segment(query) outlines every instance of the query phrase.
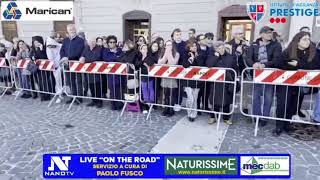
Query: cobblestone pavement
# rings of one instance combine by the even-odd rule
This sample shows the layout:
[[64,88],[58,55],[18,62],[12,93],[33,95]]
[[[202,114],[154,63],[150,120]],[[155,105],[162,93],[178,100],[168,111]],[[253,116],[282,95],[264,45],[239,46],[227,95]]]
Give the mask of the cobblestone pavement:
[[[179,120],[185,116],[184,112],[179,113],[172,118],[161,118],[159,109],[152,113],[152,120],[145,121],[145,115],[137,113],[125,113],[122,118],[117,119],[120,112],[110,110],[106,102],[104,108],[99,110],[95,108],[88,108],[84,105],[78,106],[73,106],[69,112],[67,106],[63,104],[47,107],[48,103],[30,99],[26,100],[19,99],[15,101],[13,96],[4,96],[0,101],[0,180],[40,180],[42,172],[42,154],[47,153],[148,153],[156,144],[176,123]],[[290,153],[292,156],[292,179],[320,180],[320,140],[308,142],[301,141],[293,138],[285,134],[278,138],[271,136],[271,132],[274,126],[274,122],[270,123],[265,127],[260,129],[256,138],[253,134],[254,130],[254,125],[249,123],[239,113],[233,116],[234,124],[230,126],[220,149],[220,153]]]
[[296,139],[284,133],[278,138],[272,136],[272,131],[275,126],[274,120],[266,126],[259,129],[257,137],[254,137],[254,124],[251,123],[239,114],[234,116],[234,124],[229,127],[224,140],[220,149],[220,153],[287,153],[291,154],[292,160],[292,179],[297,180],[320,180],[320,140],[311,141],[307,142]]
[[78,106],[74,105],[70,111],[67,110],[67,105],[62,104],[58,105],[54,104],[51,108],[47,108],[48,102],[40,102],[40,99],[35,100],[31,99],[25,100],[20,99],[14,100],[13,96],[4,96],[0,101],[0,180],[5,179],[10,176],[12,180],[36,180],[41,179],[42,171],[42,155],[45,153],[147,153],[154,147],[161,137],[165,135],[177,121],[183,117],[183,113],[178,114],[170,118],[161,118],[159,110],[152,113],[152,119],[147,121],[142,113],[131,113],[125,112],[124,116],[117,121],[119,111],[110,111],[106,101],[104,109],[89,108],[84,105]]

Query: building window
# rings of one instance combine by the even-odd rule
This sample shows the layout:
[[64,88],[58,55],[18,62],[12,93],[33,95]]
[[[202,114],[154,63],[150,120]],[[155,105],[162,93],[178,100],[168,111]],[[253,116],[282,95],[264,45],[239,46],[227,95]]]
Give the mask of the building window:
[[147,12],[143,11],[134,10],[126,13],[123,16],[123,30],[124,36],[123,36],[125,40],[129,39],[135,41],[136,41],[139,36],[144,36],[147,41],[150,41],[151,39],[151,14]]
[[58,33],[63,37],[66,37],[67,31],[67,25],[70,24],[75,23],[72,21],[54,21],[54,31]]
[[7,41],[12,41],[13,37],[18,37],[17,28],[17,26],[16,21],[3,21],[1,22],[2,24],[2,30],[4,37]]
[[[58,33],[63,37],[66,37],[67,31],[67,26],[68,24],[72,24],[74,23],[74,19],[73,21],[54,21],[54,31]],[[60,0],[49,0],[52,1],[62,1]],[[62,0],[65,1],[75,1],[73,0]]]
[[224,38],[226,41],[230,41],[232,38],[232,30],[235,28],[239,28],[239,27],[243,29],[244,31],[245,39],[249,41],[250,42],[252,41],[253,25],[253,24],[252,20],[227,20],[225,23],[225,31]]

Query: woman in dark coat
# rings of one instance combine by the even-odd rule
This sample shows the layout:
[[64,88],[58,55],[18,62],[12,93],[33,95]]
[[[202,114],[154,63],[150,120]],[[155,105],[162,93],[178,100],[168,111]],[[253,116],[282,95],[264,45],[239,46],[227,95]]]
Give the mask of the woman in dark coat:
[[[148,52],[148,47],[146,44],[144,44],[139,47],[140,52],[140,58],[137,64],[138,67],[140,67],[140,73],[144,75],[148,75],[148,67],[152,66],[157,62],[158,58],[157,54],[152,52]],[[141,79],[141,88],[143,100],[142,104],[143,103],[154,103],[155,101],[154,82],[154,78],[150,77],[146,77],[142,76]],[[148,113],[148,109],[149,109],[148,105],[144,104],[143,105],[143,112],[144,114]]]
[[[204,86],[204,82],[198,81],[187,80],[183,80],[182,83],[185,91],[187,95],[186,107],[192,109],[197,109],[197,102],[198,94],[200,90]],[[197,43],[193,41],[189,41],[187,45],[186,49],[188,53],[188,57],[187,59],[183,59],[182,64],[184,68],[188,68],[191,66],[205,66],[205,62],[204,59],[199,57],[198,51],[198,47]],[[188,110],[188,115],[189,121],[193,122],[197,116],[197,111],[195,110]]]
[[[117,42],[117,38],[115,36],[111,35],[112,36],[108,36],[106,40],[109,48],[105,48],[102,53],[102,57],[105,62],[117,62],[121,61],[119,59],[122,53],[122,50],[116,46]],[[120,75],[111,75],[111,74],[106,76],[106,79],[103,79],[103,84],[107,84],[108,87],[104,86],[103,85],[103,89],[104,93],[106,93],[108,88],[110,92],[110,99],[115,99],[119,100],[122,99],[122,95],[120,90],[121,86],[120,81]],[[121,110],[124,104],[118,101],[111,101],[111,109],[114,110]]]
[[[217,112],[221,112],[221,108],[224,113],[229,113],[230,111],[230,105],[233,103],[234,85],[229,83],[216,82],[211,84],[211,89],[209,97],[209,101],[212,105],[213,106],[213,110]],[[233,56],[230,54],[226,52],[224,44],[222,41],[217,41],[214,45],[215,53],[209,56],[206,63],[208,68],[209,67],[214,67],[231,68],[237,71],[238,67],[236,62]],[[225,81],[234,81],[235,79],[235,74],[230,70],[226,70]],[[230,125],[232,124],[232,120],[230,119],[230,115],[223,115],[223,118],[224,122]],[[210,124],[216,122],[214,113],[213,115],[212,113],[211,116],[208,122]]]
[[[316,59],[316,48],[314,44],[310,40],[310,33],[302,31],[296,34],[293,38],[289,45],[282,53],[282,62],[281,69],[288,70],[299,70],[297,69],[313,70],[320,69],[319,63]],[[277,118],[291,119],[293,115],[297,114],[299,111],[299,105],[298,100],[302,92],[303,94],[301,87],[299,91],[299,86],[277,86],[277,108],[276,112]],[[273,130],[273,136],[280,136],[283,131],[290,132],[290,126],[289,128],[290,123],[286,121],[276,121],[276,129]]]
[[[32,75],[39,87],[39,90],[45,92],[54,93],[55,81],[54,83],[53,72],[51,71],[39,70],[34,74]],[[49,59],[47,57],[46,50],[43,39],[41,36],[35,36],[33,37],[32,38],[32,49],[30,55],[31,60],[35,61],[36,60],[45,60]],[[51,96],[50,94],[42,93],[40,95],[42,101],[46,101],[50,100]]]

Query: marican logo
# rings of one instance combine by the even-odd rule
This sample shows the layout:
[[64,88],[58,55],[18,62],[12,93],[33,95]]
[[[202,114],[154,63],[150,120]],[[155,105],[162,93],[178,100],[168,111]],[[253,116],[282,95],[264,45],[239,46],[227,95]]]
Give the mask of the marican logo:
[[61,171],[68,171],[69,162],[71,159],[71,157],[69,156],[64,156],[61,158],[58,156],[51,156],[51,165],[52,166],[48,167],[48,171],[54,171],[55,164],[59,169]]
[[7,8],[3,13],[4,18],[7,19],[20,19],[20,18],[22,14],[20,10],[18,8],[16,3],[14,2],[10,2],[7,7]]

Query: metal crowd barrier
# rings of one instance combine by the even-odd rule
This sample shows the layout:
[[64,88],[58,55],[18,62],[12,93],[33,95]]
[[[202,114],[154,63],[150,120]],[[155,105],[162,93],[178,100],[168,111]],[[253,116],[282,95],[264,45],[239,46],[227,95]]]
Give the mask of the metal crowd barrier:
[[[18,92],[15,99],[17,99],[20,94],[23,93],[34,93],[38,95],[48,94],[52,96],[55,96],[55,81],[53,75],[54,68],[54,64],[52,61],[44,59],[40,59],[33,61],[29,59],[22,59],[20,60],[19,60],[15,63],[11,65],[12,71],[16,74],[12,77],[14,77],[15,86],[18,91]],[[28,67],[31,63],[35,65],[32,67]]]
[[[150,106],[149,109],[147,119],[150,117],[153,106],[159,106],[173,108],[183,109],[189,111],[213,113],[217,116],[217,129],[219,129],[220,120],[222,115],[231,115],[234,111],[236,88],[236,73],[234,69],[216,67],[212,68],[204,67],[194,67],[184,68],[183,66],[175,65],[155,65],[148,68],[148,74],[140,73],[140,101]],[[215,95],[218,86],[221,86],[222,100],[224,103],[225,91],[231,90],[232,99],[230,105],[231,107],[229,112],[225,112],[223,107],[218,111],[213,110],[214,105],[219,103]],[[191,103],[186,102],[186,104],[181,103],[181,99],[185,91],[185,87],[192,87],[192,83],[194,85],[192,89],[198,89],[193,95],[195,97]],[[198,92],[202,89],[204,92],[204,97],[200,99],[206,100],[210,98],[210,94],[214,94],[210,100],[209,107],[204,108],[204,100],[202,103],[202,108],[197,106],[197,102]],[[150,91],[150,88],[153,87],[153,92],[148,92],[144,94],[146,87]],[[158,90],[163,96],[159,100],[157,96]],[[169,102],[165,100],[169,94]],[[164,86],[174,87],[172,88],[164,88]],[[209,89],[209,93],[205,92]],[[156,84],[161,84],[160,87]]]
[[137,89],[129,89],[127,85],[129,81],[132,82],[138,81],[137,78],[137,71],[132,74],[128,73],[128,64],[122,63],[113,63],[98,61],[90,63],[81,63],[78,61],[68,61],[68,63],[64,65],[63,71],[64,83],[64,87],[69,88],[66,92],[67,96],[73,99],[68,109],[70,109],[76,100],[83,99],[90,99],[97,102],[102,103],[102,101],[111,101],[111,103],[115,103],[119,102],[124,104],[120,104],[122,110],[120,116],[122,116],[126,108],[128,103],[135,103],[138,99]]
[[[311,115],[314,108],[316,92],[320,86],[320,70],[302,70],[292,71],[268,68],[264,69],[259,69],[247,68],[242,71],[240,106],[240,110],[243,115],[256,119],[254,136],[257,135],[259,120],[270,120],[285,121],[299,123],[318,125],[318,124],[311,121]],[[244,79],[244,73],[250,73],[254,77],[251,79]],[[250,103],[251,109],[248,113],[242,110]],[[305,118],[301,118],[298,114],[301,109]],[[251,91],[247,90],[251,88]]]
[[0,58],[0,88],[3,89],[3,90],[0,95],[0,99],[9,89],[13,88],[14,84],[13,76],[12,71],[10,66],[10,62],[8,61],[4,58]]

